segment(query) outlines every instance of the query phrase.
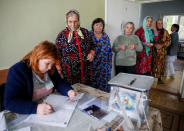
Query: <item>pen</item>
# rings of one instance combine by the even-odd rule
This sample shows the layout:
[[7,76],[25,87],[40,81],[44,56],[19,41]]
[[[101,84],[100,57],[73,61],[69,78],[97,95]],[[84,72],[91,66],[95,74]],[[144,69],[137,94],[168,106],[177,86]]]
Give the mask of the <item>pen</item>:
[[128,85],[130,86],[131,85],[136,81],[136,78],[134,78]]
[[52,112],[56,112],[53,106],[49,104],[46,102],[44,103],[47,104],[51,106],[52,108]]
[[52,112],[56,112],[53,106],[52,108]]

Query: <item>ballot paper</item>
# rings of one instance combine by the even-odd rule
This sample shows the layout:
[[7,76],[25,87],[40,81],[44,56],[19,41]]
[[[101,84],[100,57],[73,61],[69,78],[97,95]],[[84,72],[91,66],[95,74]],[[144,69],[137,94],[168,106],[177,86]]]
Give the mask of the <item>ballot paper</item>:
[[50,126],[67,127],[68,124],[72,115],[74,110],[75,110],[78,100],[70,100],[68,97],[60,95],[51,94],[43,101],[46,103],[52,105],[52,106],[54,109],[54,110],[51,114],[47,115],[43,115],[35,114],[30,115],[25,121],[26,122],[34,123],[39,124],[45,124]]
[[103,110],[99,107],[95,105],[92,105],[82,110],[84,112],[91,116],[98,118],[96,119],[101,119],[108,114],[107,113],[105,110]]
[[31,131],[31,127],[26,127],[22,128],[14,130],[12,131]]
[[[84,95],[81,101],[80,100],[78,106],[79,110],[80,110],[85,113],[98,119],[99,120],[107,122],[111,122],[117,115],[117,113],[116,113],[112,111],[113,112],[108,112],[108,106],[107,102],[104,101],[94,97],[88,95]],[[91,111],[92,109],[93,113]]]

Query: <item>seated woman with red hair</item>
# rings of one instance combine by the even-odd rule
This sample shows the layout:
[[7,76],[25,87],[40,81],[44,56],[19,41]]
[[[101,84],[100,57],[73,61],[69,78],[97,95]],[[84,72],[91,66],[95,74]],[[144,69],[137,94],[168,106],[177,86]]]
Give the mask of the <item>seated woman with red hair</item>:
[[68,96],[72,99],[76,96],[76,92],[72,90],[72,88],[66,83],[62,80],[55,67],[56,63],[59,63],[61,58],[57,49],[53,43],[46,41],[42,41],[29,53],[25,56],[22,60],[11,67],[8,74],[4,97],[4,105],[5,109],[16,113],[25,114],[40,114],[45,115],[49,114],[53,111],[53,107],[51,105],[44,103],[40,103],[39,105],[38,101],[50,94],[56,89],[63,95]]

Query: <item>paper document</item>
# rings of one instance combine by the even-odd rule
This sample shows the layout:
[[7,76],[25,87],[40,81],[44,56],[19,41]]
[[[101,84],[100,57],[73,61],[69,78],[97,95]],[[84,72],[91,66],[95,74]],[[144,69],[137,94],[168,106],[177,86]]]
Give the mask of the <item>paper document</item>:
[[22,128],[14,130],[12,131],[31,131],[31,127],[26,127]]
[[[100,111],[101,111],[102,109],[102,113],[99,113],[97,111],[97,116],[96,114],[93,116],[99,119],[102,115],[103,116],[101,120],[108,122],[111,122],[117,115],[117,113],[110,111],[112,112],[108,112],[108,103],[104,101],[94,97],[88,95],[84,95],[83,99],[82,100],[84,101],[80,101],[78,105],[78,108],[82,111],[89,114],[90,113],[88,109],[91,109],[89,108],[94,106],[94,105],[100,108],[99,112]],[[104,111],[106,112],[104,113],[103,113]],[[92,113],[91,115],[93,115]]]
[[77,96],[75,96],[73,100],[77,100],[77,101],[81,99],[82,99],[82,98],[84,95],[84,93],[78,93]]
[[88,107],[82,110],[82,111],[91,116],[95,117],[99,119],[101,119],[108,114],[107,113],[105,110],[103,110],[99,107],[95,105],[92,105]]
[[50,94],[44,101],[44,102],[50,104],[54,108],[54,112],[48,115],[44,115],[34,114],[30,115],[25,121],[27,122],[39,124],[44,124],[52,126],[67,127],[68,124],[72,115],[73,111],[74,111],[78,101],[76,100],[71,100],[67,97],[65,96]]

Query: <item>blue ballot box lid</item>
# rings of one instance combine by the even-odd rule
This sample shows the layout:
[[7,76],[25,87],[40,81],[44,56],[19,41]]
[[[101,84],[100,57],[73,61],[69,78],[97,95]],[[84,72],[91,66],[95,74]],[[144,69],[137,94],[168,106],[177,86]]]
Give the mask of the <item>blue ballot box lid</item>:
[[140,91],[146,91],[150,89],[154,81],[154,77],[142,75],[132,74],[122,73],[120,73],[117,75],[108,82],[108,83],[112,88],[112,86],[115,87],[121,87],[133,90]]

